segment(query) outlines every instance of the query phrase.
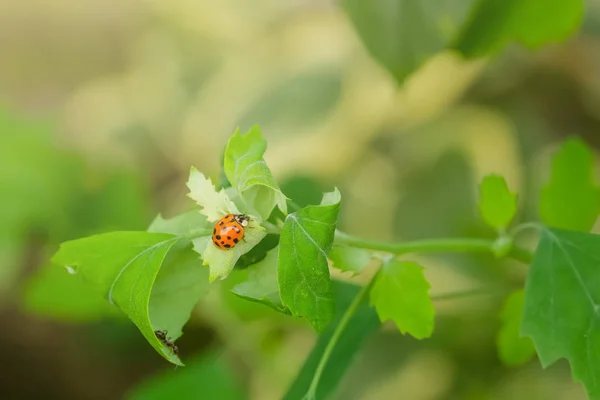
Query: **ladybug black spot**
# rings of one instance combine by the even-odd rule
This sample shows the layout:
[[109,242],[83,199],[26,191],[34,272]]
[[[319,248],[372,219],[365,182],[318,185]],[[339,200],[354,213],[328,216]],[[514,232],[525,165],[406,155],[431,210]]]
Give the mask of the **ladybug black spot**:
[[219,240],[221,239],[221,236],[220,235],[216,235],[216,239]]
[[220,224],[218,225],[223,226],[224,224],[224,222],[222,221],[218,223]]
[[224,241],[221,241],[221,244],[224,244]]
[[215,241],[214,244],[218,247],[220,248],[221,247],[217,241]]
[[231,237],[229,236],[226,237],[228,238],[226,239],[231,240]]
[[228,244],[225,244],[224,246],[225,248],[229,248],[232,246]]
[[234,238],[233,241],[234,243],[238,243],[239,240],[236,238]]
[[216,228],[213,229],[213,234],[216,234]]

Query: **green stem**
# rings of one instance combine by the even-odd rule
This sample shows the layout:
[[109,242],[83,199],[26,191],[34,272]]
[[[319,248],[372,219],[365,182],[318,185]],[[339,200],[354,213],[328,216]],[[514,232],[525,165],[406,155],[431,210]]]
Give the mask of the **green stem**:
[[[412,253],[441,252],[481,252],[493,254],[495,241],[487,239],[463,238],[432,239],[392,243],[369,240],[354,237],[340,231],[335,231],[335,243],[353,247],[386,252],[397,255]],[[324,351],[304,399],[309,400],[316,399],[317,388],[325,367],[341,335],[360,304],[367,296],[378,275],[378,272],[367,285],[363,287],[343,315]],[[514,245],[508,255],[517,260],[529,264],[534,256],[527,250]],[[478,290],[441,295],[435,296],[437,300],[444,300],[482,293]]]
[[[413,253],[442,252],[476,252],[493,253],[494,240],[471,238],[452,238],[430,239],[393,243],[368,240],[355,237],[336,230],[335,237],[335,243],[347,245],[353,247],[386,252],[398,255]],[[525,263],[530,263],[533,257],[531,253],[527,250],[514,245],[508,256]]]
[[368,284],[363,287],[357,295],[344,313],[339,323],[336,327],[322,355],[308,390],[304,398],[306,400],[312,400],[316,399],[317,388],[325,367],[339,339],[361,302],[367,298],[369,292],[377,277],[378,273],[373,276],[373,277]]

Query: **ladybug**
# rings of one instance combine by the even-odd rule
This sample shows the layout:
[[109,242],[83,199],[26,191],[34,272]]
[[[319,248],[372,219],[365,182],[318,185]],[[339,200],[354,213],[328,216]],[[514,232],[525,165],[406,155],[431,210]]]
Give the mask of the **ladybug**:
[[226,250],[234,247],[237,243],[243,239],[245,227],[248,225],[250,219],[248,215],[242,214],[227,214],[215,224],[213,231],[212,240],[215,246],[220,249]]

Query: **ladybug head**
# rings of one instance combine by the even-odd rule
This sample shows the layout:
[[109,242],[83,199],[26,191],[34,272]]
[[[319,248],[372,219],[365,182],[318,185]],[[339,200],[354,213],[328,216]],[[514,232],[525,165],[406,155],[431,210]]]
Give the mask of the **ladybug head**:
[[250,219],[248,215],[242,214],[235,214],[234,217],[237,223],[244,227],[246,227],[248,224]]

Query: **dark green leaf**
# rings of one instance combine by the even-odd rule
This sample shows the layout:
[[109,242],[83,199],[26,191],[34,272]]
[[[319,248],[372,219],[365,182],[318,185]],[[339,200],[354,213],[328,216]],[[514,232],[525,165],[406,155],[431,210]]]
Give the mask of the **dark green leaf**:
[[[356,359],[359,352],[366,340],[380,325],[375,311],[364,302],[358,306],[345,329],[340,336],[323,371],[316,395],[318,400],[331,398],[346,371]],[[300,400],[307,392],[320,360],[327,345],[331,339],[334,331],[346,310],[360,290],[353,285],[335,282],[335,318],[319,337],[316,344],[284,398],[286,400]]]
[[[196,303],[203,290],[207,274],[192,260],[193,253],[189,246],[183,247],[179,237],[167,234],[140,232],[114,232],[62,243],[60,249],[53,259],[54,263],[65,267],[77,276],[91,289],[103,295],[112,304],[116,305],[134,322],[151,345],[168,360],[176,364],[181,364],[179,358],[160,342],[155,335],[156,330],[167,330],[173,341],[179,336],[184,322],[183,314],[189,315],[190,307]],[[172,248],[176,250],[171,254],[167,255]]]
[[550,181],[543,189],[540,201],[540,214],[543,222],[550,226],[558,228],[585,231],[589,231],[593,226],[600,210],[600,192],[593,175],[593,160],[591,152],[584,142],[578,139],[572,139],[565,142],[558,154],[554,158],[552,164],[552,172]]
[[390,72],[399,84],[403,83],[406,78],[415,71],[433,55],[444,50],[453,39],[462,23],[466,18],[474,0],[441,1],[437,0],[343,0],[343,6],[370,54]]
[[233,293],[248,300],[264,304],[280,312],[287,313],[288,311],[281,301],[277,280],[277,261],[279,249],[277,247],[267,252],[263,260],[253,265],[248,268],[248,279],[244,282],[236,285],[232,290]]
[[235,265],[235,268],[242,269],[246,268],[263,260],[266,256],[268,251],[274,248],[278,245],[279,241],[279,234],[267,234],[262,240],[247,253],[243,254],[238,260]]
[[536,352],[530,338],[521,336],[520,331],[523,313],[524,297],[525,294],[523,290],[519,290],[512,293],[506,300],[502,311],[500,317],[502,324],[496,339],[499,357],[506,365],[517,365],[522,364],[530,360]]
[[223,360],[219,358],[217,352],[200,355],[191,360],[186,367],[172,370],[150,378],[131,390],[124,398],[131,400],[162,400],[166,399],[189,400],[205,399],[224,400],[241,400],[245,398],[231,371]]
[[341,199],[340,193],[336,190],[324,195],[321,205],[305,207],[294,213],[288,215],[281,233],[280,240],[278,262],[278,282],[283,304],[288,307],[294,316],[305,317],[317,331],[321,331],[330,321],[333,315],[334,305],[329,272],[327,255],[332,245]]
[[386,262],[382,267],[371,290],[371,305],[375,307],[381,321],[384,322],[389,319],[393,320],[403,334],[408,333],[418,339],[428,338],[433,333],[435,310],[429,295],[430,286],[423,274],[423,268],[414,262],[404,262],[393,259]]
[[531,48],[536,48],[550,42],[562,41],[575,32],[582,20],[583,12],[583,0],[577,0],[478,0],[467,22],[463,27],[457,40],[455,46],[460,52],[469,57],[476,57],[490,54],[500,49],[509,42],[517,41]]
[[525,289],[525,298],[521,333],[532,338],[543,368],[547,367],[561,358],[567,358],[571,366],[574,378],[582,382],[591,398],[600,399],[600,328],[600,270],[598,266],[600,258],[600,235],[557,229],[544,229],[528,274]]
[[517,195],[510,192],[504,178],[498,175],[488,175],[483,180],[480,186],[480,199],[479,206],[480,212],[485,221],[492,227],[500,231],[504,231],[508,227],[515,215],[517,210]]
[[345,272],[352,272],[354,275],[359,273],[371,262],[371,254],[366,250],[349,247],[341,247],[337,246],[332,248],[329,254],[329,258],[332,260],[333,266]]

